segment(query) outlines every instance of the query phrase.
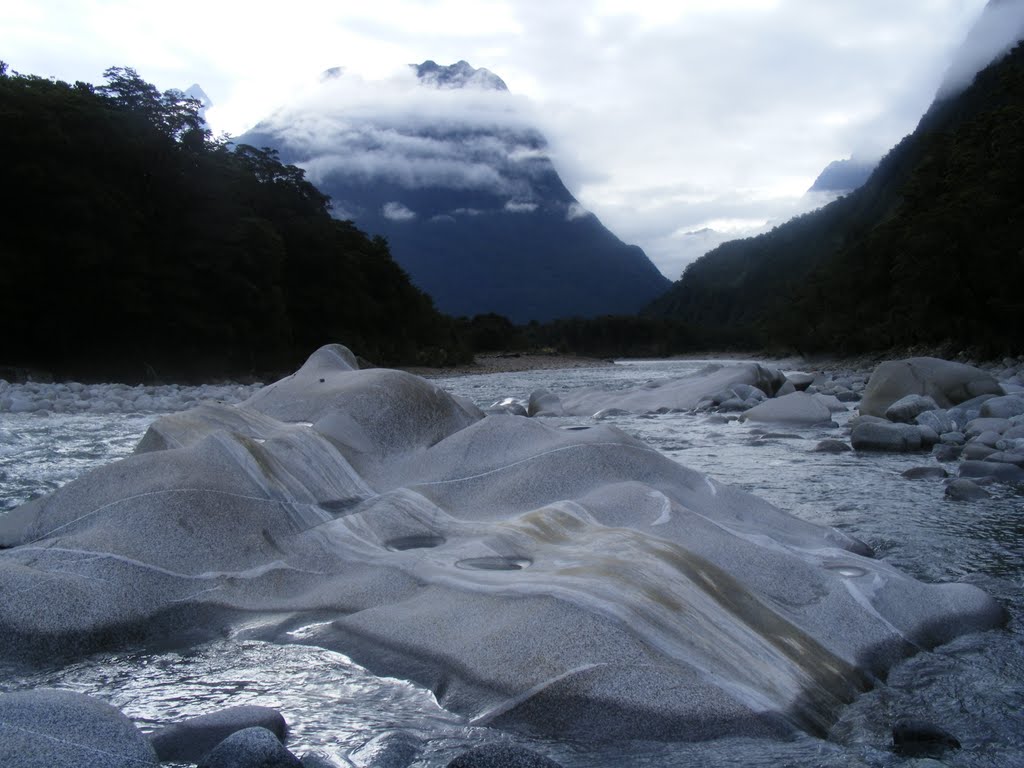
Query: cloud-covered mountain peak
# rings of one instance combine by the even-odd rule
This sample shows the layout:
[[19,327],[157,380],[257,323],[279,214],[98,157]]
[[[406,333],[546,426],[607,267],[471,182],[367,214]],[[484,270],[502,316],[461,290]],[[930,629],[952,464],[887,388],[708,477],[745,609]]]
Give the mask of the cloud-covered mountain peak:
[[439,65],[432,60],[427,60],[422,63],[410,65],[415,71],[421,83],[443,89],[476,88],[487,90],[508,91],[507,86],[501,78],[485,68],[473,68],[466,60],[461,60],[451,65],[445,66]]
[[444,312],[458,316],[497,312],[519,322],[577,316],[634,313],[670,285],[638,247],[625,245],[580,205],[558,176],[528,100],[511,94],[498,76],[462,61],[446,67],[429,60],[377,81],[352,74],[322,78],[241,138],[239,142],[276,148],[285,162],[296,163],[332,201],[332,214],[387,239],[395,259]]

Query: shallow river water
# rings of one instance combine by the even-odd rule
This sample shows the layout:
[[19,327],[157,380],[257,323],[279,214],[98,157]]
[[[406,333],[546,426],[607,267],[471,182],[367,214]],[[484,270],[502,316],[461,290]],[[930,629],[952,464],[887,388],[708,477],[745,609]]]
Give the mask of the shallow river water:
[[[899,664],[880,684],[845,708],[827,740],[806,737],[786,742],[730,739],[694,744],[636,742],[602,745],[531,740],[474,726],[437,706],[431,693],[404,681],[374,676],[339,654],[303,645],[279,646],[230,637],[188,649],[132,650],[90,657],[73,665],[17,676],[0,666],[0,691],[52,685],[95,694],[121,708],[143,728],[250,702],[279,708],[291,725],[289,748],[298,755],[314,750],[342,765],[373,765],[374,739],[401,729],[421,742],[414,766],[443,766],[456,754],[483,741],[513,741],[543,753],[566,766],[896,766],[937,764],[900,757],[891,751],[891,725],[896,718],[907,715],[937,723],[958,737],[964,747],[941,756],[942,765],[1024,767],[1024,496],[997,485],[991,499],[968,503],[945,500],[942,480],[908,480],[900,475],[908,468],[936,463],[928,454],[813,453],[819,439],[849,437],[843,426],[851,413],[837,415],[838,428],[771,431],[692,413],[615,416],[611,422],[685,465],[747,490],[802,518],[842,529],[870,543],[878,557],[924,581],[970,581],[1002,601],[1010,617],[1006,628],[967,636]],[[0,413],[0,512],[67,482],[85,470],[129,453],[157,412],[93,414]],[[556,393],[587,386],[618,388],[695,370],[696,362],[626,362],[606,367],[437,378],[436,383],[485,407],[506,397],[524,398],[542,386]],[[551,422],[566,427],[592,422],[588,417],[551,418]]]

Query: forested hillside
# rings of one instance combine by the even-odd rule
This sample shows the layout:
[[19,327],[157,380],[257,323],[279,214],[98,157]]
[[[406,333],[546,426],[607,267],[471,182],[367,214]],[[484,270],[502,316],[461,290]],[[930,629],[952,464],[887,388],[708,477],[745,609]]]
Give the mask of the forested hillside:
[[952,344],[990,354],[1020,349],[1024,341],[1021,287],[1024,283],[1024,197],[1019,181],[1024,175],[1024,49],[1020,46],[981,73],[967,90],[954,98],[935,102],[914,132],[884,158],[865,186],[819,210],[793,220],[760,237],[726,243],[688,267],[680,281],[648,310],[650,314],[687,322],[703,345],[788,346],[803,351],[854,352],[917,344]]
[[387,244],[329,216],[328,199],[307,181],[300,169],[280,163],[272,151],[212,140],[198,115],[199,103],[176,91],[161,93],[128,68],[108,69],[106,85],[70,84],[8,72],[4,65],[0,77],[0,133],[4,138],[3,184],[7,202],[0,210],[0,317],[6,332],[0,345],[0,363],[38,366],[64,375],[175,378],[260,372],[292,367],[322,343],[341,340],[366,357],[381,363],[444,363],[464,357],[454,340],[452,320],[440,315],[391,258]]

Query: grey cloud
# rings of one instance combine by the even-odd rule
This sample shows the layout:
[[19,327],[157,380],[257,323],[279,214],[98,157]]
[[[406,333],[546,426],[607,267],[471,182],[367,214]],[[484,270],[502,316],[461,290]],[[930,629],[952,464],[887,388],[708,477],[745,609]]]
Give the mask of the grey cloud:
[[504,209],[505,210],[512,213],[531,213],[537,210],[538,204],[526,201],[516,201],[510,200],[505,204]]
[[592,214],[576,201],[567,207],[566,218],[569,221],[585,218]]
[[277,135],[306,158],[299,162],[315,183],[333,175],[384,179],[411,189],[432,186],[490,191],[496,195],[528,199],[533,196],[530,179],[551,171],[542,136],[529,125],[532,117],[525,102],[506,94],[478,91],[451,91],[426,88],[401,77],[379,83],[334,79],[323,82],[265,122],[263,128]]
[[392,201],[384,204],[381,211],[382,215],[386,218],[393,221],[407,221],[416,218],[416,213],[398,201]]
[[1015,0],[1004,0],[1000,2],[990,2],[970,32],[948,68],[938,93],[940,98],[951,98],[968,86],[979,71],[1005,53],[1024,37],[1024,4]]

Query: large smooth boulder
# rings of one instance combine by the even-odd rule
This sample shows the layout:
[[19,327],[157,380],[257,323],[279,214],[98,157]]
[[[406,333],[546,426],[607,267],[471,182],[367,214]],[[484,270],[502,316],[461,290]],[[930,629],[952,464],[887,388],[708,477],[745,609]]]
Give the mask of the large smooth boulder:
[[662,410],[691,411],[703,403],[720,403],[732,397],[748,400],[754,387],[763,395],[774,395],[785,382],[785,377],[780,371],[767,368],[757,363],[723,364],[714,363],[688,375],[655,380],[639,386],[621,390],[608,390],[601,388],[588,388],[568,393],[560,398],[565,414],[590,416],[611,409],[633,413],[647,413]]
[[860,412],[865,415],[884,416],[888,407],[907,395],[925,395],[931,397],[940,408],[947,408],[980,395],[1002,395],[1003,391],[996,380],[989,374],[977,368],[960,363],[927,357],[919,357],[904,360],[883,362],[872,373],[859,406]]
[[231,734],[249,727],[261,727],[271,732],[279,739],[284,739],[286,732],[286,723],[281,713],[272,708],[252,705],[243,705],[225,709],[211,714],[196,717],[167,726],[148,736],[161,762],[196,762]]
[[741,420],[758,423],[779,424],[795,426],[829,426],[832,422],[832,412],[826,403],[817,396],[798,391],[781,397],[767,400],[748,410],[741,416]]
[[148,740],[120,710],[96,698],[65,690],[49,689],[34,690],[0,694],[0,763],[7,768],[53,768],[57,766],[73,766],[77,768],[158,768],[159,761]]
[[502,415],[484,417],[424,380],[393,371],[353,370],[337,350],[327,350],[301,372],[258,392],[240,406],[210,406],[157,421],[139,453],[92,472],[0,519],[0,593],[19,597],[0,601],[0,651],[30,659],[147,637],[200,639],[245,622],[247,636],[272,642],[314,644],[344,653],[377,674],[408,678],[432,689],[442,705],[476,723],[582,740],[626,738],[709,739],[728,735],[771,736],[827,730],[837,709],[906,654],[1003,621],[1000,606],[972,584],[924,584],[867,555],[870,549],[844,533],[795,518],[762,500],[685,467],[607,423],[569,432],[539,420]]

